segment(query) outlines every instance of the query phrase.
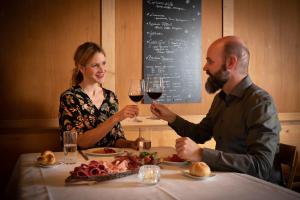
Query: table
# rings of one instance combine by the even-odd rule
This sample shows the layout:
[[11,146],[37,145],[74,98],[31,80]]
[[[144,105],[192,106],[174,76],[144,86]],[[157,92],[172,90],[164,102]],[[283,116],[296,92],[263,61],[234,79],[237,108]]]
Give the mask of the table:
[[[182,199],[186,200],[191,199],[228,199],[232,200],[237,199],[273,199],[271,200],[282,199],[286,200],[295,199],[300,199],[300,194],[295,192],[245,174],[221,172],[216,172],[214,177],[204,180],[196,180],[183,176],[182,171],[185,167],[161,165],[161,179],[159,183],[155,185],[144,185],[140,183],[136,174],[121,178],[90,185],[65,186],[64,179],[69,176],[69,172],[75,167],[85,162],[82,157],[78,154],[78,163],[73,165],[60,165],[54,168],[40,168],[35,165],[38,153],[32,153],[30,154],[22,154],[17,162],[9,184],[7,190],[8,195],[12,198],[25,199],[73,199],[113,199],[153,199],[157,200],[161,199],[166,200],[170,199],[177,200]],[[164,157],[175,152],[173,147],[157,147],[150,150],[157,151],[159,156]],[[58,160],[63,160],[63,152],[56,152],[55,154]],[[104,157],[88,157],[92,160],[100,160]]]

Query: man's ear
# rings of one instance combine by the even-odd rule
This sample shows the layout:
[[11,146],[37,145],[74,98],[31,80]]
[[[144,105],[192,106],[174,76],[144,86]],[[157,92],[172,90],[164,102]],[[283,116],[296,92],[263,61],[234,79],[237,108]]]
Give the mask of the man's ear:
[[226,60],[226,69],[232,69],[237,66],[237,60],[238,60],[236,55],[231,55],[227,57]]

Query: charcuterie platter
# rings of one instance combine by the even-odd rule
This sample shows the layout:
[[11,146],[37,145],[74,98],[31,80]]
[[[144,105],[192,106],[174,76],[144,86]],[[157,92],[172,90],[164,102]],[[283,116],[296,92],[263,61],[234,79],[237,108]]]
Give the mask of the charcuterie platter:
[[69,185],[70,184],[75,184],[87,182],[87,183],[94,182],[100,182],[115,179],[125,177],[130,175],[135,174],[139,171],[137,170],[128,170],[128,171],[117,173],[106,174],[94,176],[84,177],[69,176],[65,181],[65,183]]
[[70,184],[75,184],[87,182],[87,183],[92,182],[100,182],[128,176],[137,173],[140,167],[145,164],[157,164],[156,153],[141,152],[140,155],[133,155],[129,154],[122,156],[118,156],[112,162],[99,160],[100,161],[93,160],[88,163],[83,163],[72,170],[74,171],[70,171],[70,175],[65,179],[65,183],[69,185]]

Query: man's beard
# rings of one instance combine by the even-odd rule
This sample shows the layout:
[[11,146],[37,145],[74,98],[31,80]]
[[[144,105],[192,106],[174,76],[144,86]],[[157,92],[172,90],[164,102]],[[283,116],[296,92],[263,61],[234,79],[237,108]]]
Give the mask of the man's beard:
[[206,91],[210,94],[212,94],[214,93],[223,87],[225,83],[229,80],[229,73],[226,69],[226,67],[224,63],[221,67],[222,68],[213,75],[208,71],[207,72],[207,73],[209,76],[206,82],[205,87]]

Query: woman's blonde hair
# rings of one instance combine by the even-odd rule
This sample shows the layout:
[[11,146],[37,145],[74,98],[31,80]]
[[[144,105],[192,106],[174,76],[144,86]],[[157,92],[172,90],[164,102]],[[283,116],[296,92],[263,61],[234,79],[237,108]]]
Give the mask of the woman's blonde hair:
[[79,69],[80,65],[81,66],[87,67],[85,66],[87,65],[89,60],[93,57],[95,53],[102,53],[105,57],[105,53],[104,51],[100,46],[95,43],[91,42],[85,42],[79,46],[75,52],[74,56],[75,68],[73,69],[72,80],[72,85],[77,85],[82,82],[83,78],[83,75]]

